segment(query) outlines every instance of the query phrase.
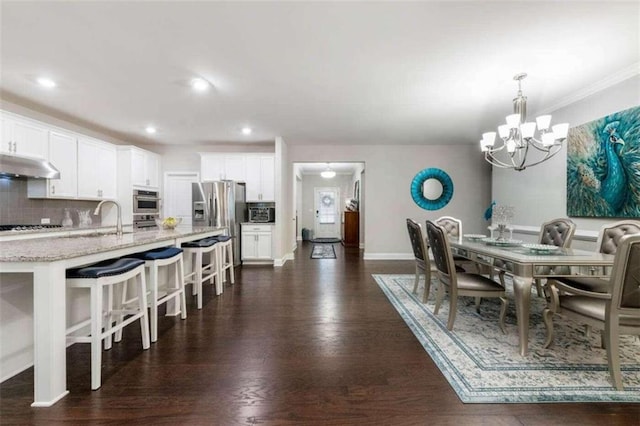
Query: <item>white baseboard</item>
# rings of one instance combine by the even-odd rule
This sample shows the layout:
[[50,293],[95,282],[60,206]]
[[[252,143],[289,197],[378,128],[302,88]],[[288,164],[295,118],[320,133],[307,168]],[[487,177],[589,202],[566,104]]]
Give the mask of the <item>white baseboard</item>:
[[297,236],[296,241],[303,241],[302,236]]
[[273,266],[276,267],[281,267],[289,260],[294,260],[294,256],[293,252],[292,252],[285,254],[286,255],[282,258],[280,259],[274,259]]
[[364,242],[360,242],[362,243],[359,243],[359,249],[363,250],[365,247],[365,246]]
[[415,258],[413,253],[369,253],[365,252],[363,258],[365,260],[414,260]]

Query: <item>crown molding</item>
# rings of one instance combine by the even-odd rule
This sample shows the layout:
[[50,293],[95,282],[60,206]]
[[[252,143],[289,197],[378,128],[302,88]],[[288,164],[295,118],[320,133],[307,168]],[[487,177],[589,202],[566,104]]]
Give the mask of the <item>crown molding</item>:
[[617,72],[582,89],[560,100],[554,104],[537,112],[534,116],[551,113],[577,102],[581,100],[604,90],[621,82],[640,74],[640,62],[636,62],[627,67],[621,69]]

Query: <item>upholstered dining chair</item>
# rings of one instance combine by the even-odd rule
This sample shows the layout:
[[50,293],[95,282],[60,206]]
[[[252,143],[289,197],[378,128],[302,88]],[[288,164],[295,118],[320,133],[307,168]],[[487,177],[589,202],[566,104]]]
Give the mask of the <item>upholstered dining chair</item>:
[[[554,245],[562,248],[566,248],[570,247],[576,228],[576,224],[571,220],[567,218],[556,218],[542,224],[538,240],[538,244]],[[543,296],[542,282],[539,278],[535,280],[537,292],[539,297]]]
[[[462,238],[462,221],[456,218],[449,216],[443,216],[433,221],[435,223],[443,228],[448,236],[456,238]],[[472,266],[475,272],[479,271],[478,265],[474,262],[462,256],[454,255],[454,263],[464,269],[464,265],[468,265]]]
[[[623,220],[607,224],[601,227],[596,245],[600,253],[615,255],[618,249],[619,243],[623,236],[640,233],[640,221],[636,220]],[[608,283],[600,279],[583,276],[574,276],[570,277],[564,277],[552,278],[554,280],[579,289],[591,291],[602,291],[606,292],[608,289]]]
[[603,345],[606,349],[609,371],[612,383],[616,389],[623,390],[623,386],[620,367],[619,335],[640,335],[640,234],[624,235],[620,240],[615,259],[611,279],[603,282],[597,291],[584,290],[553,280],[548,282],[549,305],[543,312],[543,317],[547,330],[547,338],[544,347],[549,347],[553,340],[553,315],[557,313],[564,316],[575,319],[591,326],[603,329],[602,339]]
[[424,275],[425,279],[425,284],[422,302],[426,303],[430,291],[432,266],[429,257],[426,242],[423,234],[421,225],[408,217],[406,220],[409,236],[414,254],[415,262],[415,277],[413,293],[417,293],[420,275]]
[[[453,330],[457,309],[458,296],[467,296],[476,298],[495,297],[500,298],[502,304],[501,308],[499,325],[501,330],[505,333],[505,320],[507,301],[504,287],[498,283],[488,278],[478,274],[459,272],[456,269],[445,229],[433,222],[426,221],[428,239],[432,252],[439,282],[434,315],[438,314],[444,296],[445,288],[450,294],[450,305],[447,326],[448,330]],[[475,309],[479,309],[478,304]]]

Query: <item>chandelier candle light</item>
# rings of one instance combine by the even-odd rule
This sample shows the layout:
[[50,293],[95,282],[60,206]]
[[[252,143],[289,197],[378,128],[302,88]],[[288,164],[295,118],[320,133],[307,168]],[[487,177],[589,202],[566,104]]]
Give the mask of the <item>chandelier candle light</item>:
[[[528,167],[542,163],[552,157],[560,151],[563,143],[566,139],[569,127],[568,123],[557,124],[550,129],[551,115],[542,115],[536,118],[536,122],[526,122],[526,106],[527,98],[522,94],[521,83],[527,74],[521,73],[514,76],[514,80],[518,82],[518,95],[513,100],[514,113],[506,117],[506,124],[497,127],[502,142],[496,146],[496,132],[483,133],[480,143],[482,152],[484,152],[486,161],[499,168],[510,168],[521,171]],[[538,155],[527,157],[531,148],[542,153],[542,157]],[[536,139],[536,126],[540,133]]]

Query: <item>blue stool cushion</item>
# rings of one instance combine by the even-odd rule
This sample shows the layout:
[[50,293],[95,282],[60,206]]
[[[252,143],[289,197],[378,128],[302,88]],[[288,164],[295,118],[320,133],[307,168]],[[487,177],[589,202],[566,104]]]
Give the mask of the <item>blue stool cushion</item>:
[[141,265],[144,265],[144,261],[139,259],[127,258],[122,258],[118,259],[110,259],[89,266],[66,270],[66,278],[97,278],[122,274],[132,270]]
[[167,259],[175,256],[183,251],[182,249],[175,247],[164,247],[138,253],[128,256],[133,258],[145,260],[145,261],[154,260]]
[[191,248],[196,248],[209,247],[217,243],[218,242],[217,240],[207,239],[202,239],[200,240],[193,241],[189,242],[186,242],[181,244],[182,247]]
[[218,240],[220,242],[226,242],[232,239],[232,237],[230,236],[222,235],[218,235],[220,236],[212,237]]

